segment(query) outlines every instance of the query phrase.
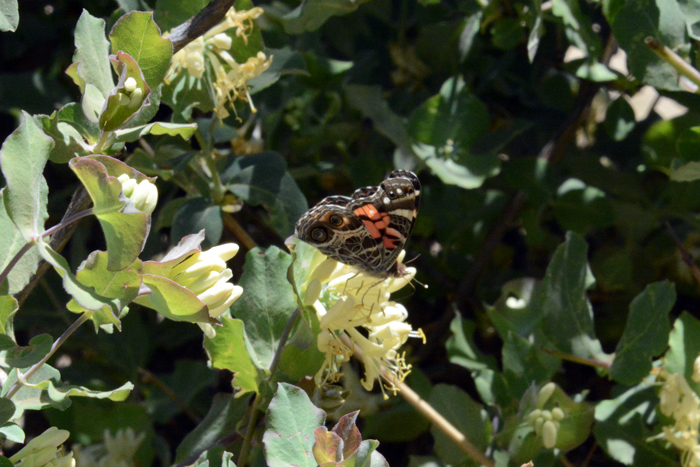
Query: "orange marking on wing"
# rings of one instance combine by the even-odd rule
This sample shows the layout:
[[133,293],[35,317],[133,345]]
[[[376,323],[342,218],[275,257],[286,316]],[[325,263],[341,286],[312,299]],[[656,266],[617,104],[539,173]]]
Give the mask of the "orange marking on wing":
[[382,236],[380,232],[375,225],[371,220],[362,220],[363,223],[373,238],[376,239],[380,238]]
[[358,208],[353,211],[356,216],[360,217],[365,216],[373,221],[380,220],[381,216],[377,209],[371,204],[367,204]]
[[397,246],[398,239],[397,238],[393,238],[386,236],[383,237],[383,241],[384,247],[388,250],[394,250]]

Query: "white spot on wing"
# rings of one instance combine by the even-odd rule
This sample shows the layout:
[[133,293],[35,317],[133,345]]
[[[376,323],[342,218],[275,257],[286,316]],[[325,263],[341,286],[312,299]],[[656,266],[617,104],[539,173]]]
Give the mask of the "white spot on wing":
[[389,197],[384,197],[383,201],[385,205],[386,204],[389,204],[391,201]]
[[397,188],[397,191],[398,195],[403,195],[403,190],[401,188]]

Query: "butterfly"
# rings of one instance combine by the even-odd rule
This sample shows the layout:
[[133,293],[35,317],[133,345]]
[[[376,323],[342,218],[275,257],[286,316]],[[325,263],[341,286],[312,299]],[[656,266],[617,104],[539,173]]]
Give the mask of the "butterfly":
[[340,262],[357,268],[370,276],[379,278],[400,277],[405,274],[405,267],[397,259],[408,239],[415,223],[420,200],[421,185],[417,176],[410,171],[394,170],[378,187],[366,187],[356,190],[351,197],[343,196],[331,196],[324,199],[302,216],[296,224],[295,233],[298,238],[316,248],[329,257]]

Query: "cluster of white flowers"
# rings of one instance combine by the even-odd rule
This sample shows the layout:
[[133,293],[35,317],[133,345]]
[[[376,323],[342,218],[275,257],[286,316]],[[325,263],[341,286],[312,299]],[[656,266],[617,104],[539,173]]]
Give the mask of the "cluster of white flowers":
[[561,420],[565,417],[564,411],[559,407],[553,407],[551,410],[545,409],[545,406],[556,389],[556,384],[551,382],[544,385],[539,391],[536,408],[526,416],[526,422],[534,427],[536,436],[541,437],[545,448],[552,449],[555,447]]
[[[198,299],[208,306],[210,317],[217,318],[229,308],[234,301],[240,297],[243,292],[243,288],[228,281],[233,277],[231,269],[227,268],[226,261],[234,257],[239,250],[239,246],[233,243],[218,245],[203,252],[196,251],[186,259],[170,270],[167,277],[196,294]],[[199,324],[208,336],[213,337],[211,326],[206,324]]]
[[[696,466],[700,463],[700,445],[698,441],[698,428],[700,424],[700,400],[682,374],[669,374],[664,367],[660,372],[660,378],[665,380],[659,394],[659,408],[662,414],[674,418],[674,425],[662,426],[662,433],[658,436],[650,439],[662,438],[682,452],[681,457],[683,467]],[[697,368],[700,364],[697,358],[693,367]]]
[[237,11],[233,8],[228,11],[224,21],[177,52],[173,57],[173,61],[166,80],[170,80],[184,68],[193,77],[201,79],[206,69],[206,62],[209,62],[213,72],[215,97],[215,112],[219,118],[225,118],[230,115],[225,106],[239,99],[249,103],[254,113],[256,111],[249,93],[248,81],[264,72],[271,65],[272,57],[267,57],[263,52],[259,52],[255,57],[249,57],[245,63],[240,64],[235,61],[229,52],[232,42],[231,38],[225,31],[235,28],[237,37],[242,37],[246,43],[253,27],[253,20],[259,17],[264,12],[261,8],[255,7],[249,10]]
[[122,191],[124,195],[133,205],[137,209],[143,212],[147,215],[151,214],[155,208],[158,200],[158,194],[157,187],[150,181],[145,179],[138,183],[135,179],[131,178],[126,174],[121,174],[118,179],[122,185]]
[[69,437],[69,432],[65,430],[60,430],[55,427],[49,427],[45,432],[29,441],[30,442],[9,459],[15,466],[22,467],[75,467],[76,462],[73,458],[73,452],[63,453],[61,446]]
[[[371,390],[375,382],[382,374],[382,369],[392,374],[397,381],[402,381],[410,370],[410,365],[405,362],[404,355],[397,352],[409,337],[423,337],[422,331],[415,331],[405,321],[408,315],[407,310],[401,305],[389,300],[390,294],[410,283],[416,272],[415,268],[407,268],[404,276],[396,278],[378,279],[329,258],[317,251],[310,265],[308,278],[302,286],[303,304],[313,306],[320,321],[321,331],[317,340],[318,349],[326,355],[325,361],[315,378],[316,384],[333,383],[339,380],[341,364],[349,360],[355,346],[360,349],[365,372],[362,384],[365,389]],[[385,388],[396,390],[395,383],[385,379]],[[343,342],[342,336],[348,337],[352,347]],[[366,330],[366,336],[357,329],[361,327]],[[403,252],[398,261],[403,259]]]
[[142,433],[136,434],[130,427],[125,430],[120,428],[113,437],[108,430],[104,430],[104,441],[87,447],[74,446],[74,451],[77,467],[131,467],[135,466],[134,455],[145,438],[146,434]]

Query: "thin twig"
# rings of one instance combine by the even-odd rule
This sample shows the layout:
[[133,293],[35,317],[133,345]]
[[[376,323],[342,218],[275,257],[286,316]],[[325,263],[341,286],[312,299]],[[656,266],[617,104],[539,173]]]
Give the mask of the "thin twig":
[[138,372],[141,374],[144,383],[148,383],[152,384],[165,393],[167,397],[177,405],[194,423],[199,424],[201,421],[201,417],[193,411],[193,409],[180,399],[175,392],[153,373],[143,368],[138,368]]
[[231,214],[225,212],[223,216],[224,225],[227,227],[246,249],[251,250],[258,246],[256,242]]
[[[245,435],[239,455],[238,459],[236,463],[239,467],[244,467],[246,463],[255,430],[262,413],[258,410],[262,397],[260,393],[257,393],[253,404],[250,409],[250,416]],[[269,374],[267,378],[267,382],[271,382],[279,364],[282,350],[286,343],[294,325],[301,314],[300,310],[297,307],[288,320],[282,333],[274,356],[269,368]]]
[[197,38],[201,36],[214,26],[222,21],[227,11],[233,6],[234,0],[214,0],[197,14],[182,24],[172,29],[168,37],[173,44],[173,53],[175,53]]
[[700,72],[665,45],[661,44],[658,40],[652,37],[645,38],[645,43],[649,48],[653,52],[664,61],[673,67],[678,73],[687,78],[696,85],[700,90]]
[[[443,416],[432,407],[428,402],[424,400],[406,384],[400,381],[391,373],[382,366],[381,371],[383,377],[399,390],[399,394],[422,415],[451,440],[456,445],[470,457],[486,467],[494,467],[494,462],[483,453],[467,439],[465,435],[462,433]],[[353,349],[353,357],[362,360],[362,350],[357,346],[345,335],[340,337],[344,344]]]
[[[70,325],[59,338],[55,341],[50,350],[45,356],[22,375],[23,381],[28,381],[40,368],[72,334],[83,324],[89,319],[88,317],[89,313],[83,313],[74,323]],[[18,380],[9,390],[5,396],[6,399],[11,399],[23,385],[22,381]]]

